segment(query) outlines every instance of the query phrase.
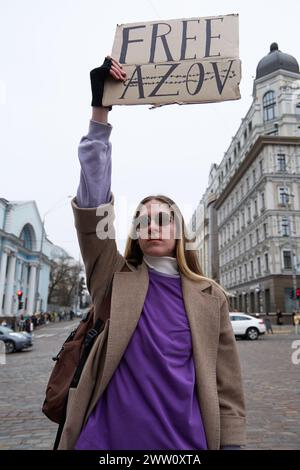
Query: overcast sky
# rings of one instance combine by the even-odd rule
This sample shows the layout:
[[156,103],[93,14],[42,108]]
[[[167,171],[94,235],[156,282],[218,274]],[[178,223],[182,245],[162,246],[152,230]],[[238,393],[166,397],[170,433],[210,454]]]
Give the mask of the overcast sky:
[[[10,200],[36,200],[42,218],[45,213],[54,207],[46,217],[46,232],[51,241],[63,247],[73,256],[78,258],[79,252],[68,195],[75,195],[79,179],[79,165],[77,157],[78,141],[87,131],[91,108],[89,71],[103,62],[103,57],[111,52],[116,24],[144,21],[209,16],[234,13],[240,14],[240,56],[242,63],[241,100],[214,104],[180,106],[174,105],[152,110],[147,106],[115,106],[110,115],[110,122],[113,126],[112,140],[113,148],[113,172],[112,189],[118,201],[125,201],[128,208],[135,207],[141,198],[151,193],[163,193],[173,198],[183,210],[188,221],[207,186],[210,166],[214,162],[220,162],[252,100],[252,89],[257,63],[269,50],[270,43],[278,42],[280,49],[300,59],[300,46],[298,40],[300,5],[297,0],[238,1],[222,0],[133,0],[129,1],[111,0],[0,0],[0,196]],[[123,251],[126,223],[117,204],[117,216],[122,223],[118,230],[119,248]]]

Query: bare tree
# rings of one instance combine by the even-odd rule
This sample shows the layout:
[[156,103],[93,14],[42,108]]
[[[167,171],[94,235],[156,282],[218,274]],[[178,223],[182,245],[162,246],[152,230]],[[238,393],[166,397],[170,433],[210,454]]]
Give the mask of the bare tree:
[[80,281],[79,275],[83,268],[82,264],[74,261],[74,259],[70,257],[61,257],[56,259],[53,263],[50,274],[50,279],[48,295],[48,303],[63,306],[67,306],[71,307],[75,297],[78,295],[78,285]]

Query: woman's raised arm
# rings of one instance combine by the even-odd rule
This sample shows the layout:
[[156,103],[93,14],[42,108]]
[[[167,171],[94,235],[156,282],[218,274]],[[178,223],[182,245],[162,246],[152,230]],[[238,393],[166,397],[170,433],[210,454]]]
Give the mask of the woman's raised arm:
[[78,155],[81,168],[80,181],[77,193],[76,202],[79,207],[84,208],[97,207],[101,204],[109,203],[111,196],[111,145],[109,140],[112,127],[107,123],[109,108],[102,107],[102,100],[105,81],[110,74],[114,79],[123,81],[127,75],[122,70],[121,65],[113,59],[106,58],[102,66],[94,69],[90,73],[92,96],[92,118],[90,122],[88,134],[81,139],[78,150]]
[[[109,74],[116,80],[124,80],[125,76],[117,62],[107,57],[102,66],[91,71],[92,101],[93,109],[88,134],[82,138],[79,145],[78,154],[81,167],[80,181],[76,198],[72,200],[72,205],[79,244],[86,271],[87,284],[97,315],[97,308],[115,271],[121,269],[124,259],[118,251],[116,245],[113,224],[114,215],[113,204],[113,196],[111,192],[111,146],[109,139],[112,128],[107,122],[109,108],[102,107],[102,99],[105,81]],[[101,237],[97,231],[98,224],[102,219],[109,220],[110,230],[107,237]]]

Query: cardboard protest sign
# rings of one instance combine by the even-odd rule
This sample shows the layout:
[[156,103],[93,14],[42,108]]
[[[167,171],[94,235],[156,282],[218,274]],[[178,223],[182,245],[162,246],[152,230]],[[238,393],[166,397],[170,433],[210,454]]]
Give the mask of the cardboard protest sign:
[[112,56],[122,64],[127,76],[125,82],[118,82],[110,78],[105,85],[103,100],[103,106],[116,105],[151,104],[155,106],[176,103],[180,104],[213,102],[240,99],[239,85],[241,76],[241,63],[239,59],[238,14],[221,16],[126,24],[117,26],[113,48]]

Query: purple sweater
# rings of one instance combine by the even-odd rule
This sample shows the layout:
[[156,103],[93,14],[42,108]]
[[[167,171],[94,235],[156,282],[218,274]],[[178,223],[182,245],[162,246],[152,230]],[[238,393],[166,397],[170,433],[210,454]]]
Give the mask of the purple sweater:
[[102,124],[94,121],[90,121],[89,130],[88,134],[82,138],[79,145],[78,154],[81,167],[80,182],[77,192],[77,203],[80,208],[93,208],[110,201],[111,193],[111,145],[109,139],[112,128],[110,124]]
[[[177,450],[199,450],[207,448],[205,433],[195,385],[195,374],[190,329],[184,305],[180,277],[163,274],[149,268],[149,287],[139,322],[117,369],[79,436],[75,448],[79,450],[149,449],[158,450],[166,449]],[[82,138],[79,147],[79,158],[81,166],[80,184],[77,193],[77,203],[79,207],[96,207],[109,201],[111,196],[111,145],[109,141],[111,126],[90,121],[89,134]]]
[[196,395],[195,374],[190,329],[184,307],[180,277],[172,277],[149,269],[149,287],[139,322],[117,369],[80,435],[75,448],[79,450],[161,450],[165,449],[176,450],[199,450],[207,448],[198,400]]

